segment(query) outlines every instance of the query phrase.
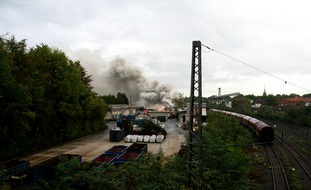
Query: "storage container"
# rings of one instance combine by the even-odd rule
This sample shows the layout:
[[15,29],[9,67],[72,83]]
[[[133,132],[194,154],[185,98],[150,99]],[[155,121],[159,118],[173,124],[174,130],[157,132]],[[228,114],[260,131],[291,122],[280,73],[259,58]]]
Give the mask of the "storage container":
[[134,143],[128,147],[128,150],[135,151],[140,151],[144,153],[147,153],[148,149],[148,144],[142,143]]
[[117,157],[118,156],[117,154],[105,153],[103,154],[102,154],[97,157],[91,161],[91,167],[96,167],[98,171],[103,171],[109,167],[109,165],[112,165],[114,161]]
[[0,170],[5,170],[5,174],[1,176],[0,175],[0,179],[7,178],[11,176],[16,175],[25,171],[29,169],[30,167],[30,162],[25,160],[11,160],[4,162],[0,163]]
[[150,138],[150,136],[149,135],[145,135],[144,138],[144,142],[149,142]]
[[38,164],[33,166],[33,170],[34,182],[37,183],[41,181],[39,180],[53,180],[64,175],[68,175],[72,169],[76,166],[79,166],[82,162],[82,156],[80,155],[65,154],[61,154],[59,155],[51,158]]
[[106,151],[105,152],[105,153],[112,154],[118,154],[118,155],[124,152],[128,147],[123,145],[117,145],[112,147]]
[[157,135],[156,140],[156,142],[162,142],[164,140],[165,136],[163,135]]
[[156,135],[151,135],[149,141],[152,142],[156,142]]
[[121,154],[117,157],[115,161],[126,161],[135,160],[142,156],[143,152],[132,150],[127,150]]
[[118,154],[107,153],[103,153],[105,154],[102,154],[97,157],[91,161],[94,164],[99,165],[103,163],[107,163],[110,164],[117,158]]
[[114,130],[110,130],[109,133],[109,140],[112,142],[117,142],[121,141],[124,137],[125,133],[124,129],[120,129],[118,130],[112,129]]

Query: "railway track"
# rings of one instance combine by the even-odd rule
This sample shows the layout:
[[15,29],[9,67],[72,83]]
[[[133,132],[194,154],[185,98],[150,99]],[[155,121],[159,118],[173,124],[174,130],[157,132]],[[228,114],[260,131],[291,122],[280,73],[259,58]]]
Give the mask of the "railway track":
[[266,121],[271,126],[278,126],[273,128],[275,128],[275,136],[277,136],[283,139],[281,140],[293,146],[301,155],[307,159],[311,160],[311,132],[309,136],[309,133],[310,129],[307,129],[295,126],[287,125],[279,123],[275,124],[275,122]]
[[290,189],[289,182],[286,175],[285,170],[283,166],[282,162],[279,156],[275,150],[274,145],[264,145],[264,148],[268,158],[270,166],[272,179],[271,177],[272,182],[271,185],[272,183],[271,189],[276,190],[278,189],[283,190],[288,190]]
[[[311,139],[309,135],[310,129],[282,124],[278,122],[265,121],[263,122],[255,118],[251,118],[250,116],[241,115],[234,112],[231,112],[219,110],[214,110],[212,111],[223,113],[237,119],[240,122],[252,130],[256,130],[256,136],[262,143],[266,153],[272,174],[265,177],[265,181],[273,181],[267,185],[268,189],[286,189],[311,190],[311,148],[310,150],[311,143]],[[271,175],[271,179],[267,178]]]
[[283,145],[283,146],[294,159],[291,160],[295,160],[298,164],[294,164],[296,165],[296,168],[300,167],[302,172],[301,171],[301,175],[304,179],[305,177],[305,181],[309,181],[309,187],[311,187],[311,164],[310,160],[305,157],[295,146],[285,141],[278,136],[275,136],[275,139],[278,143]]
[[[274,128],[275,133],[274,137],[274,143],[270,147],[266,146],[265,148],[266,152],[268,158],[269,162],[275,162],[271,164],[271,171],[275,173],[276,183],[273,187],[273,189],[293,189],[310,190],[311,184],[311,134],[309,134],[310,129],[302,128],[300,127],[283,124],[279,122],[263,121],[265,122]],[[276,155],[277,154],[281,161],[283,166],[284,175],[286,175],[289,186],[285,185],[286,181],[284,179],[282,183],[277,183],[278,179],[282,179],[277,172],[272,170],[276,170],[281,167],[276,163],[277,158],[274,158],[273,153],[273,149]]]
[[291,134],[285,133],[281,133],[282,139],[286,141],[287,143],[295,145],[301,154],[303,154],[305,158],[306,157],[310,159],[311,159],[311,146],[307,143],[306,143],[304,139],[296,136],[294,136]]
[[301,127],[285,124],[284,123],[271,121],[265,120],[266,123],[273,127],[274,127],[275,131],[282,133],[282,131],[285,135],[289,135],[300,140],[303,144],[305,144],[309,146],[311,146],[311,129]]

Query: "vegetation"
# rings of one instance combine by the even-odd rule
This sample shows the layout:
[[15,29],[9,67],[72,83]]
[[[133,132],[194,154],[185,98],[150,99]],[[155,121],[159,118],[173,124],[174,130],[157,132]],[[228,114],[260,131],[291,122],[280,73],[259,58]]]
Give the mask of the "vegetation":
[[167,135],[167,134],[166,130],[157,124],[152,121],[153,120],[147,119],[143,119],[140,124],[139,126],[142,128],[141,131],[137,132],[133,132],[136,134],[140,134],[138,135],[145,134],[151,135],[155,134],[156,135],[161,134],[165,136]]
[[[289,106],[280,106],[282,98],[283,99],[289,97],[299,97],[301,96],[294,94],[292,94],[288,96],[277,96],[269,95],[263,98],[262,105],[260,108],[252,108],[251,112],[248,112],[249,114],[262,119],[267,119],[282,122],[289,124],[293,124],[299,126],[307,127],[311,128],[311,107],[309,106],[305,106],[303,102],[299,102],[295,105]],[[304,97],[309,97],[308,95],[304,95]]]
[[203,159],[204,157],[203,165],[204,185],[203,189],[252,189],[255,183],[249,179],[249,175],[252,171],[252,161],[248,151],[252,146],[253,139],[248,130],[242,126],[234,119],[215,113],[209,113],[208,123],[207,127],[203,129]]
[[106,128],[104,117],[107,111],[107,106],[104,101],[95,94],[90,86],[91,78],[87,76],[85,71],[78,61],[69,60],[64,53],[59,50],[51,48],[44,44],[38,45],[33,48],[27,49],[26,40],[16,41],[14,37],[2,36],[0,38],[0,148],[0,161],[2,161],[45,148],[76,138],[81,137],[102,130]]
[[[208,101],[208,107],[213,108],[232,111],[252,116],[261,119],[265,119],[277,121],[282,122],[289,124],[293,124],[299,126],[307,127],[311,128],[311,106],[305,106],[303,102],[299,102],[295,105],[289,106],[282,106],[281,103],[284,98],[301,97],[296,94],[291,94],[289,95],[280,95],[272,96],[274,95],[260,96],[248,95],[244,96],[242,95],[235,97],[231,99],[232,103],[232,108],[227,107],[224,103],[218,104],[214,104]],[[251,106],[255,103],[260,103],[261,107],[257,108]],[[302,96],[303,97],[310,97],[310,93]]]
[[283,115],[283,121],[287,123],[294,124],[300,126],[307,127],[311,128],[311,107],[298,106],[296,107],[288,108],[284,114]]
[[246,97],[242,95],[241,95],[239,96],[238,96],[232,99],[232,109],[236,110],[236,112],[241,113],[245,113],[245,114],[250,112],[251,110],[251,104],[250,100]]
[[[122,166],[116,167],[107,165],[106,170],[99,171],[96,167],[90,169],[90,165],[85,165],[77,167],[72,176],[63,176],[51,181],[42,183],[40,186],[36,186],[37,189],[117,189],[185,189],[198,189],[194,182],[190,188],[187,187],[187,179],[188,175],[187,164],[187,146],[184,146],[178,154],[171,156],[165,156],[161,153],[157,154],[147,154],[138,160],[124,163]],[[249,152],[252,146],[253,139],[247,128],[241,126],[234,120],[228,117],[220,115],[216,113],[211,113],[208,120],[208,124],[203,130],[203,189],[258,189],[259,186],[249,177],[253,170],[252,166],[253,162]]]
[[[107,104],[128,104],[128,100],[125,94],[118,93],[116,97],[112,95],[100,96],[93,92],[90,84],[91,78],[78,61],[69,60],[63,52],[57,49],[53,49],[44,44],[28,49],[25,40],[16,41],[14,37],[0,36],[0,161],[2,161],[39,150],[102,130],[106,128],[104,117],[107,111]],[[59,175],[57,179],[35,186],[34,189],[146,189],[150,188],[157,189],[186,189],[187,173],[187,145],[176,155],[167,157],[162,154],[148,154],[137,161],[125,163],[121,168],[111,167],[100,173],[96,168],[90,169],[88,165],[77,166],[76,171],[70,176]],[[253,139],[248,130],[229,117],[220,116],[216,113],[210,113],[208,118],[207,125],[203,130],[203,189],[258,189],[258,185],[250,178],[250,174],[254,173],[254,160],[261,160],[249,154],[253,147]],[[259,97],[250,95],[246,96],[238,96],[232,100],[232,110],[241,113],[257,116],[261,118],[273,119],[311,127],[311,108],[301,104],[281,110],[275,109],[284,96],[279,95],[275,96],[271,95]],[[148,132],[160,131],[166,136],[166,131],[156,126],[149,120],[145,120],[143,124]],[[188,98],[181,94],[175,101],[176,108],[185,109]],[[252,108],[251,100],[263,102],[264,107],[259,110]],[[223,104],[215,106],[219,109],[229,109]],[[190,189],[197,189],[195,183]],[[296,97],[296,93],[287,97]],[[0,176],[4,174],[5,171],[0,171]],[[211,108],[216,105],[207,104]],[[303,97],[310,97],[309,94]]]
[[66,176],[53,181],[44,183],[40,186],[37,186],[37,189],[83,189],[87,190],[102,189],[115,189],[113,190],[134,189],[140,190],[147,189],[184,189],[183,183],[186,177],[185,159],[180,157],[170,156],[172,157],[165,157],[160,153],[158,154],[148,154],[138,160],[125,163],[120,167],[111,166],[104,171],[98,171],[97,168],[88,169],[88,167],[84,167],[84,170],[77,171],[73,176]]
[[181,93],[180,92],[178,98],[176,98],[173,100],[175,111],[179,110],[177,109],[182,109],[182,110],[186,109],[188,99],[187,97],[183,97],[185,96]]
[[125,93],[118,92],[117,95],[117,96],[112,95],[108,95],[100,96],[100,98],[102,98],[105,102],[107,104],[129,104],[128,98],[127,98]]

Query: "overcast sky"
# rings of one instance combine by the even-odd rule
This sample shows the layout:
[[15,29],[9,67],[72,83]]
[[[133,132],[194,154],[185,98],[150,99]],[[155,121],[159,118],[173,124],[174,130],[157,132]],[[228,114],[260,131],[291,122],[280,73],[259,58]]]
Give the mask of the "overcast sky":
[[265,87],[267,94],[286,94],[295,93],[301,95],[311,93],[311,10],[311,1],[305,0],[262,0],[258,1],[246,0],[155,0],[151,1],[143,0],[6,0],[0,0],[0,34],[11,33],[18,40],[26,39],[29,48],[42,43],[64,51],[70,59],[79,60],[96,82],[109,65],[116,57],[125,59],[128,64],[140,69],[148,80],[156,80],[187,96],[191,95],[190,90],[192,41],[198,40],[217,51],[211,51],[202,47],[202,64],[203,96],[218,95],[218,88],[222,88],[222,94],[237,92],[244,94],[262,95]]

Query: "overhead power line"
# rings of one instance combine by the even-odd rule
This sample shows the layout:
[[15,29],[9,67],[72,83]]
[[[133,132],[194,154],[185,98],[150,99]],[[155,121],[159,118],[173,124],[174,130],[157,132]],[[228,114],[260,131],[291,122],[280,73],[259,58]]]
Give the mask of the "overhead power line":
[[229,55],[216,50],[211,48],[208,46],[202,44],[202,47],[204,47],[208,49],[209,51],[207,53],[211,51],[212,51],[216,52],[220,54],[236,61],[243,64],[248,66],[263,73],[275,78],[285,83],[285,84],[289,84],[301,89],[305,90],[306,91],[311,92],[311,90],[305,88],[288,81],[281,78],[277,76],[263,70],[249,64],[245,62],[235,58]]

